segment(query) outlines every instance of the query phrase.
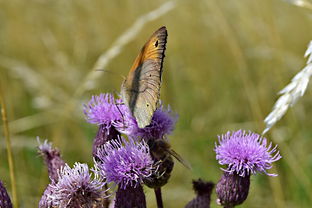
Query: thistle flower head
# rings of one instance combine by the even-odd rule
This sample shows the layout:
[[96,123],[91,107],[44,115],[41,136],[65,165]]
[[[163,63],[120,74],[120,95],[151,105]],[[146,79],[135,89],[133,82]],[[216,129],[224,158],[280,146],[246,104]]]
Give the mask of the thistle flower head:
[[101,148],[98,151],[97,157],[100,160],[96,162],[99,170],[100,174],[106,177],[107,182],[113,182],[119,185],[123,190],[128,186],[136,187],[137,185],[141,184],[144,178],[149,176],[154,170],[152,157],[151,158],[148,146],[144,141],[140,142],[134,142],[131,138],[127,142],[123,137],[118,140],[112,140],[108,142]]
[[272,148],[272,143],[267,144],[267,140],[258,134],[250,132],[248,134],[244,131],[240,130],[232,133],[227,131],[227,133],[218,137],[219,145],[215,145],[216,158],[221,165],[227,165],[227,168],[223,170],[230,173],[230,174],[235,173],[243,177],[246,175],[255,174],[258,172],[264,173],[270,176],[276,176],[276,174],[270,174],[265,171],[273,166],[271,164],[281,158],[276,146]]
[[73,168],[71,168],[66,164],[59,172],[59,177],[57,183],[51,183],[47,189],[49,194],[47,195],[45,203],[57,207],[92,207],[99,202],[104,195],[105,190],[103,190],[105,183],[102,178],[97,175],[97,173],[94,173],[94,177],[89,173],[89,169],[87,164],[75,163]]
[[121,104],[123,100],[119,99],[115,99],[112,94],[106,93],[108,94],[101,94],[98,96],[93,96],[87,105],[84,105],[84,113],[86,116],[87,121],[90,123],[99,125],[103,125],[108,129],[116,122],[121,122],[123,119],[123,112],[125,111],[126,107],[125,105]]
[[50,183],[45,190],[39,202],[39,208],[49,208],[53,206],[51,198],[53,197],[53,189],[51,185],[50,187]]
[[[139,128],[135,120],[131,114],[129,113],[125,113],[127,122],[126,125],[121,125],[117,127],[119,131],[128,135],[135,138],[142,138],[146,140],[151,139],[161,139],[167,135],[171,134],[174,129],[176,121],[177,121],[177,114],[174,114],[170,108],[171,107],[165,108],[161,105],[154,113],[150,124],[147,126],[143,128]],[[126,128],[122,127],[126,126]]]
[[150,124],[144,128],[138,128],[136,132],[134,132],[134,136],[140,137],[146,139],[161,139],[166,135],[171,134],[174,129],[176,121],[177,121],[177,115],[172,113],[172,112],[169,106],[167,109],[162,106],[155,111]]

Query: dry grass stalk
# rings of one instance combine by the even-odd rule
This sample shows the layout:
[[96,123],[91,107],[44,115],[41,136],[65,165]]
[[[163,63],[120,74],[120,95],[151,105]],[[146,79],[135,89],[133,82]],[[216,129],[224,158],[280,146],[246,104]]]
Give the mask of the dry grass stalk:
[[299,7],[307,8],[308,9],[312,9],[312,5],[309,1],[305,0],[285,0],[288,2]]
[[264,121],[266,125],[266,127],[263,132],[262,134],[264,134],[269,131],[274,124],[282,118],[287,111],[289,107],[291,107],[297,102],[299,98],[303,96],[305,92],[309,82],[309,80],[312,74],[312,41],[311,41],[305,53],[305,57],[308,57],[307,64],[299,73],[294,76],[289,84],[283,89],[278,93],[281,95],[278,100],[276,102],[271,113],[266,117]]
[[6,111],[6,107],[3,92],[2,94],[2,89],[0,89],[0,98],[1,112],[3,124],[4,132],[4,136],[6,140],[6,145],[8,161],[10,173],[10,177],[13,203],[14,207],[18,207],[18,203],[16,185],[16,181],[14,169],[14,163],[12,151],[11,142],[10,137],[9,128]]

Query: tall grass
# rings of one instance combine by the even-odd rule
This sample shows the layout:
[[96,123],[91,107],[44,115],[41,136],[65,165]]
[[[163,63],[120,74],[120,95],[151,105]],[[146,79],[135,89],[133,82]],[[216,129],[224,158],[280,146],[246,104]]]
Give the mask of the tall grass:
[[3,130],[6,144],[7,156],[9,165],[9,169],[11,186],[13,202],[14,207],[18,207],[18,201],[16,189],[16,183],[14,167],[14,163],[11,144],[9,126],[8,127],[7,111],[4,96],[2,89],[2,87],[0,84],[0,100],[1,112],[1,116],[3,123]]

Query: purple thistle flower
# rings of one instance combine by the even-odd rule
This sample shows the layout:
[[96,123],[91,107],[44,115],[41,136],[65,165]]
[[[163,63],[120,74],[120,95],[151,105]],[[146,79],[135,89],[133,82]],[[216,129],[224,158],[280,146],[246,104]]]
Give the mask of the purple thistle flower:
[[124,115],[127,108],[123,103],[122,105],[122,100],[120,99],[115,100],[112,94],[106,93],[108,94],[101,94],[98,96],[93,96],[87,105],[84,105],[84,113],[88,122],[90,123],[97,124],[99,127],[98,131],[93,143],[93,157],[97,158],[96,157],[97,149],[108,141],[112,139],[117,139],[121,134],[115,129],[115,125],[121,127],[125,125],[123,123],[124,119]]
[[133,208],[131,207],[146,208],[146,201],[142,186],[144,178],[149,177],[154,171],[153,161],[150,154],[148,145],[144,141],[140,142],[136,142],[130,138],[128,142],[122,137],[117,140],[112,140],[106,143],[103,147],[98,150],[96,165],[99,173],[106,178],[107,182],[113,182],[118,185],[114,207]]
[[166,109],[162,106],[155,111],[151,121],[150,125],[149,125],[142,129],[137,127],[137,131],[133,133],[134,135],[135,136],[146,139],[163,139],[164,136],[167,135],[171,134],[174,129],[176,121],[178,116],[176,114],[174,115],[169,107]]
[[0,207],[3,208],[12,208],[12,204],[9,196],[6,189],[0,179]]
[[[54,197],[52,196],[53,194],[53,190],[52,186],[48,185],[45,190],[39,202],[39,208],[48,208],[52,207],[52,200],[50,199],[48,200],[49,197]],[[52,183],[54,183],[53,181]]]
[[37,138],[39,144],[40,144],[38,148],[39,152],[42,156],[43,157],[48,168],[49,177],[51,181],[57,182],[58,178],[58,170],[65,165],[65,163],[62,159],[60,153],[61,152],[57,149],[52,147],[52,144],[45,140],[43,144],[40,143],[39,138],[38,136]]
[[139,128],[136,121],[135,120],[131,114],[127,111],[125,114],[126,121],[125,125],[119,124],[116,126],[119,131],[128,135],[135,138],[142,138],[146,140],[151,139],[161,139],[165,137],[167,135],[171,134],[174,129],[175,125],[176,122],[178,117],[177,114],[173,113],[169,107],[166,109],[161,105],[154,113],[150,124],[144,128]]
[[47,188],[45,192],[45,202],[41,201],[42,204],[51,205],[54,207],[59,207],[63,208],[70,207],[101,207],[101,201],[104,195],[105,191],[103,188],[105,184],[102,177],[99,177],[95,171],[93,179],[91,174],[89,173],[89,169],[87,164],[75,163],[73,168],[71,168],[66,164],[59,172],[59,177],[57,183],[51,183]]
[[154,170],[153,161],[150,155],[149,148],[147,144],[143,141],[141,142],[135,142],[131,139],[128,141],[121,137],[119,140],[112,140],[108,142],[101,148],[98,151],[97,157],[100,160],[96,162],[98,168],[101,175],[105,177],[108,183],[113,182],[118,184],[121,189],[125,189],[129,186],[135,187],[143,182],[143,179],[151,175]]
[[123,115],[127,107],[123,104],[121,99],[117,99],[115,100],[114,96],[112,94],[106,93],[108,94],[101,94],[98,96],[93,96],[87,105],[84,105],[84,113],[86,116],[87,121],[90,123],[99,125],[103,125],[108,129],[116,122],[122,122],[123,120]]
[[219,144],[221,145],[215,145],[216,158],[221,165],[227,165],[227,169],[221,169],[231,174],[235,173],[242,177],[259,172],[264,173],[270,176],[278,176],[275,174],[270,174],[265,171],[273,166],[270,164],[282,158],[281,157],[276,145],[273,149],[272,147],[272,143],[267,144],[267,140],[258,134],[250,132],[248,134],[244,131],[240,130],[232,133],[228,132],[222,136],[218,136]]

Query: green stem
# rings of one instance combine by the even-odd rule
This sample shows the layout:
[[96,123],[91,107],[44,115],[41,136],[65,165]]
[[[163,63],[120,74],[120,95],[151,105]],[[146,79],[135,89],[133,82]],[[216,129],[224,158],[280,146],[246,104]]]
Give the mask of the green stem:
[[0,97],[1,111],[3,124],[4,132],[4,136],[6,140],[6,145],[8,161],[10,173],[11,186],[12,194],[13,204],[15,208],[18,208],[18,204],[16,187],[16,183],[14,171],[14,165],[12,151],[10,138],[8,121],[7,118],[5,101],[4,100],[4,96],[1,89],[0,90]]

